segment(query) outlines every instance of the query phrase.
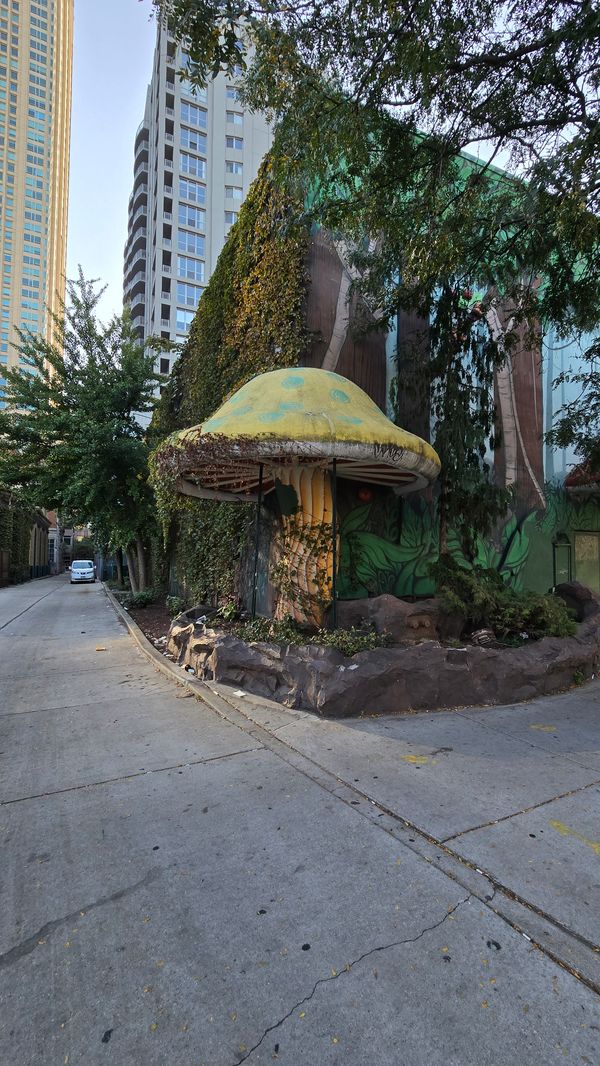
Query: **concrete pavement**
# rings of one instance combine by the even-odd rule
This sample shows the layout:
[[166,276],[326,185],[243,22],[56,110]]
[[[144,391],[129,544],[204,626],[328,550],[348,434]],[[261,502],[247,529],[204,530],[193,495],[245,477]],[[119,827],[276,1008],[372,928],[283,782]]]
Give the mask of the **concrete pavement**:
[[214,687],[209,705],[155,671],[119,622],[99,585],[74,587],[63,576],[0,592],[0,1062],[20,1066],[84,1064],[226,1066],[242,1062],[359,1066],[597,1063],[600,1059],[599,863],[600,730],[597,685],[524,707],[330,723]]

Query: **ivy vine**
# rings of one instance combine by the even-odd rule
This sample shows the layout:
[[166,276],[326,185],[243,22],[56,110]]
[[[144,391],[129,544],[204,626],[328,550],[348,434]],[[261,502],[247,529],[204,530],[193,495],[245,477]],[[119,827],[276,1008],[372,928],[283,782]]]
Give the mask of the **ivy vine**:
[[[150,432],[156,446],[173,432],[203,422],[237,389],[257,374],[299,364],[309,345],[305,313],[309,230],[299,222],[303,205],[296,195],[276,181],[269,157],[264,161],[233,226],[200,303],[187,340],[155,412]],[[190,600],[214,602],[236,595],[239,562],[248,534],[252,508],[240,505],[178,497],[172,471],[152,458],[151,471],[158,513],[170,551],[174,584]]]

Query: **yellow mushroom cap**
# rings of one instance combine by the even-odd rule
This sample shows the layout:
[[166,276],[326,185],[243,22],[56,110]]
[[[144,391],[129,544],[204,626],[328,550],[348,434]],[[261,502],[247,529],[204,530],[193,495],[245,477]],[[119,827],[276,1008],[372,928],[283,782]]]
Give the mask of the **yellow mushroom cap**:
[[253,491],[257,482],[257,466],[261,464],[270,470],[293,463],[330,467],[335,457],[338,475],[369,483],[390,485],[409,491],[425,487],[439,475],[440,463],[437,453],[425,440],[394,425],[359,386],[338,374],[315,368],[295,368],[272,371],[253,378],[238,390],[203,424],[180,432],[168,440],[180,450],[179,474],[199,486],[239,493]]

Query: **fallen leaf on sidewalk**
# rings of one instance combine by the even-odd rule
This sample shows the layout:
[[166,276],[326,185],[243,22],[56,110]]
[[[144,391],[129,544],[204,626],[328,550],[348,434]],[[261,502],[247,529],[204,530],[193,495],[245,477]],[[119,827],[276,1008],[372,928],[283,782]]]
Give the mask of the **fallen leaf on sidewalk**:
[[98,652],[102,652],[107,650],[107,648],[103,646],[96,646],[95,651]]

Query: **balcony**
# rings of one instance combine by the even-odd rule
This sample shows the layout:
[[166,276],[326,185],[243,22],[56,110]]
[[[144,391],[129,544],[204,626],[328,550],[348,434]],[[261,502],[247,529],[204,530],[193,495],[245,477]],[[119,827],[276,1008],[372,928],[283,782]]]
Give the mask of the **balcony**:
[[146,260],[146,254],[145,249],[137,252],[126,267],[126,274],[129,274],[136,263],[141,260]]
[[166,169],[168,169],[172,170],[173,168],[173,161],[168,159],[164,159],[164,165]]
[[171,294],[172,293],[163,291],[162,293],[161,291],[161,300],[164,302],[169,302],[171,298]]
[[169,249],[172,247],[172,239],[163,237],[162,240],[162,244],[164,248]]
[[171,267],[172,266],[163,264],[162,267],[162,274],[170,276],[171,274]]
[[135,189],[130,199],[130,205],[132,209],[138,199],[144,196],[148,197],[147,196],[148,190],[148,185],[145,183],[138,185]]
[[164,211],[163,214],[163,220],[169,222],[173,221],[172,220],[173,216],[171,212]]
[[161,328],[170,328],[170,319],[163,319],[165,318],[161,319]]
[[164,138],[166,143],[174,144],[174,138],[173,134],[169,133],[165,133]]
[[144,316],[138,316],[132,319],[132,323],[133,327],[137,329],[139,328],[143,329],[144,325]]
[[149,171],[149,167],[147,162],[142,162],[135,168],[134,173],[134,179],[138,177],[139,175],[144,174],[148,175]]
[[166,115],[170,117],[174,117],[175,113],[175,112],[174,108],[170,107],[166,107],[165,109]]

